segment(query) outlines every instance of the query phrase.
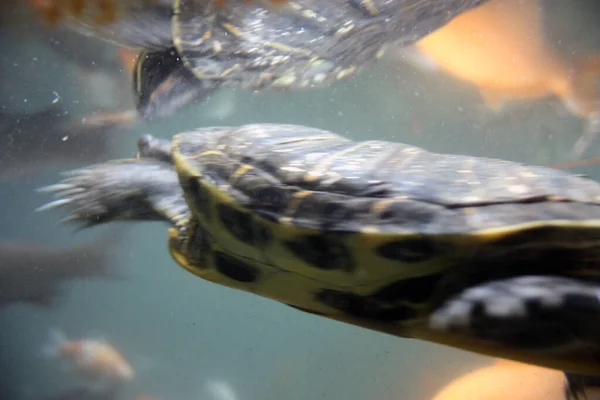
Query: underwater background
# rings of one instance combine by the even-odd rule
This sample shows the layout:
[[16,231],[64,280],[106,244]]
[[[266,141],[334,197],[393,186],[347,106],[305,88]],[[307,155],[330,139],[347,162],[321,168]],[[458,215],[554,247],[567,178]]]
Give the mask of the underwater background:
[[[70,337],[103,338],[119,349],[136,369],[136,378],[126,389],[127,394],[144,393],[167,400],[294,400],[339,399],[428,400],[445,382],[487,361],[484,357],[417,340],[401,339],[303,313],[272,301],[201,280],[177,266],[168,253],[166,225],[159,223],[121,224],[80,231],[59,223],[60,212],[33,212],[49,199],[35,189],[57,182],[59,173],[82,164],[135,155],[137,138],[145,132],[163,138],[194,127],[268,122],[302,124],[325,129],[356,139],[380,139],[404,142],[438,152],[476,155],[544,165],[568,161],[565,156],[582,131],[582,121],[569,113],[553,98],[512,105],[498,115],[485,110],[477,92],[472,86],[441,73],[432,73],[402,61],[393,52],[355,77],[324,88],[257,95],[248,91],[225,89],[169,118],[104,132],[101,144],[75,146],[68,163],[56,162],[25,176],[14,174],[0,177],[0,241],[18,241],[67,248],[88,243],[101,247],[112,237],[104,260],[117,276],[107,279],[80,279],[60,283],[58,296],[50,305],[14,304],[0,309],[0,394],[3,399],[27,400],[52,398],[78,383],[68,369],[45,357],[42,350],[54,329]],[[44,31],[19,11],[16,4],[7,3],[2,10],[0,41],[0,110],[30,114],[52,107],[60,107],[61,118],[78,120],[97,110],[119,111],[133,108],[130,76],[118,60],[116,48],[95,39],[78,36],[69,44],[52,29]],[[567,55],[600,52],[600,4],[593,0],[543,0],[545,37],[558,53]],[[0,163],[35,164],[73,138],[49,136],[50,124],[41,122],[20,130],[18,146],[2,145]],[[572,170],[600,180],[600,166],[589,166]],[[71,57],[87,57],[88,68],[81,68]],[[594,143],[586,153],[592,157],[598,154],[599,143]],[[43,143],[34,154],[27,145]],[[121,65],[108,72],[109,64]],[[76,51],[84,47],[90,54]]]

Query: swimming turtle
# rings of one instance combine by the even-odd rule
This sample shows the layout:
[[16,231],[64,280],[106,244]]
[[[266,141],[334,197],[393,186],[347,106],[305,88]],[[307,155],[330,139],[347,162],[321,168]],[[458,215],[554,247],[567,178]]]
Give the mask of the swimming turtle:
[[145,49],[140,53],[133,75],[135,96],[140,114],[147,119],[170,115],[195,100],[203,98],[221,86],[258,90],[303,88],[327,85],[331,82],[351,76],[382,54],[383,46],[390,42],[401,45],[409,45],[448,22],[455,16],[488,0],[295,0],[276,7],[269,5],[269,1],[226,0],[224,7],[215,7],[215,0],[129,0],[120,6],[128,9],[114,22],[98,24],[91,18],[73,18],[69,20],[72,28],[126,46]]
[[487,354],[585,374],[600,374],[600,183],[557,170],[494,159],[432,153],[410,145],[380,141],[356,142],[330,132],[305,126],[276,124],[258,124],[235,127],[206,127],[176,135],[171,142],[146,135],[139,140],[137,158],[117,160],[72,171],[60,183],[44,188],[58,198],[39,209],[68,208],[66,219],[89,227],[116,220],[161,220],[170,222],[169,247],[174,260],[187,270],[206,280],[270,298],[307,312],[402,337],[412,337]]

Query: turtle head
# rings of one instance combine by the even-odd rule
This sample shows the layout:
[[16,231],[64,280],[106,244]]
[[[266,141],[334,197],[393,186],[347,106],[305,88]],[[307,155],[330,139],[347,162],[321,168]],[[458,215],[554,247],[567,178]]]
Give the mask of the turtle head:
[[169,49],[164,51],[152,52],[142,52],[137,59],[133,74],[133,87],[137,110],[145,120],[151,120],[155,118],[169,117],[191,103],[204,99],[218,87],[219,83],[213,80],[202,80],[193,75],[184,65],[175,49]]

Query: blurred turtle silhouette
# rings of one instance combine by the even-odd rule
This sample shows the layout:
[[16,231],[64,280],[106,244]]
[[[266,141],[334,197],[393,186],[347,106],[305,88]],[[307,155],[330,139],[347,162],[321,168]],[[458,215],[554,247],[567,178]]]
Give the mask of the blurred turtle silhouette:
[[19,241],[8,241],[0,242],[0,309],[10,305],[27,304],[42,307],[49,307],[54,306],[57,299],[61,294],[60,283],[76,279],[100,278],[105,279],[123,279],[124,275],[114,267],[109,259],[114,252],[114,246],[122,239],[122,231],[112,231],[99,240],[95,240],[68,248],[61,248]]
[[[89,119],[75,120],[71,119],[60,103],[56,103],[44,109],[30,114],[0,110],[0,179],[8,180],[28,177],[55,168],[62,167],[66,165],[83,164],[103,160],[110,151],[113,139],[120,132],[118,128],[123,126],[123,121],[118,119],[112,120],[106,117],[96,120],[92,114]],[[123,114],[126,118],[128,113]]]

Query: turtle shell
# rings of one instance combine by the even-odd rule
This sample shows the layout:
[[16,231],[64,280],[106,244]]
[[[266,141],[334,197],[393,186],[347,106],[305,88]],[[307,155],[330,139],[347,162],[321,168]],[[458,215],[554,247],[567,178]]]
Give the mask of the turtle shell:
[[403,45],[409,45],[448,22],[458,14],[486,0],[447,0],[442,2],[435,0],[327,0],[304,0],[287,4],[273,9],[256,2],[249,4],[242,0],[228,1],[225,8],[212,7],[210,3],[191,0],[176,0],[174,4],[173,37],[174,43],[185,64],[201,79],[220,79],[240,87],[261,88],[299,88],[325,84],[350,76],[383,53],[383,44],[393,42]]
[[73,209],[67,219],[95,225],[112,220],[165,220],[171,223],[169,246],[174,259],[189,271],[207,280],[267,297],[305,311],[397,336],[412,337],[486,354],[584,374],[600,374],[600,349],[597,344],[600,310],[600,183],[560,171],[499,160],[428,152],[415,146],[379,141],[356,142],[326,131],[297,125],[259,124],[234,128],[222,127],[204,128],[174,136],[173,143],[145,138],[138,143],[138,158],[93,165],[71,173],[67,179],[45,189],[62,197],[42,207],[48,209],[67,205]]
[[[194,214],[184,241],[176,234],[171,241],[172,255],[182,266],[206,279],[271,298],[313,312],[340,318],[350,316],[376,320],[389,319],[409,323],[426,315],[446,296],[482,282],[526,274],[576,276],[591,266],[584,261],[596,256],[600,233],[600,185],[591,180],[543,167],[534,167],[501,160],[431,153],[414,146],[380,141],[354,142],[336,134],[302,126],[258,123],[237,128],[205,128],[174,137],[173,157],[189,207]],[[442,286],[444,294],[435,299]]]

